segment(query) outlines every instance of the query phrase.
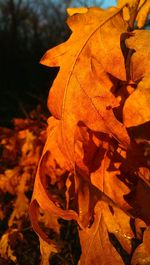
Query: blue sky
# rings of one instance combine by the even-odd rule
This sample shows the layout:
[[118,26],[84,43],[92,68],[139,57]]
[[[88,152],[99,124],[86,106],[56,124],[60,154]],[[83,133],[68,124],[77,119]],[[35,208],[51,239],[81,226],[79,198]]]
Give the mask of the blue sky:
[[116,2],[118,1],[115,0],[104,0],[102,6],[100,7],[106,8],[112,6],[116,6]]
[[73,0],[71,1],[71,5],[72,7],[79,6],[77,7],[81,6],[85,6],[86,3],[86,6],[92,6],[96,5],[101,7],[103,8],[107,8],[111,6],[116,6],[116,4],[117,0],[81,0],[79,1]]

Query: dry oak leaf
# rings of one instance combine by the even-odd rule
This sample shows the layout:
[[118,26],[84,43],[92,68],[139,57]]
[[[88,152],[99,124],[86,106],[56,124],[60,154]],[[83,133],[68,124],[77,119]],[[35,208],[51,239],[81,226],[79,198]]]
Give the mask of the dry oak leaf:
[[[93,200],[92,196],[88,196],[88,182],[90,186],[95,186],[99,192],[99,197],[103,192],[103,196],[106,201],[120,208],[132,216],[138,216],[147,222],[149,222],[149,217],[148,219],[149,212],[148,208],[145,203],[141,200],[143,196],[141,196],[136,200],[135,196],[138,196],[137,187],[139,187],[137,184],[137,174],[133,175],[137,172],[137,170],[143,174],[141,177],[148,182],[149,176],[149,170],[145,168],[143,173],[139,170],[139,166],[144,163],[144,157],[142,152],[134,145],[132,149],[127,152],[119,147],[117,148],[116,142],[109,138],[107,134],[98,133],[94,133],[88,129],[84,126],[78,127],[78,135],[74,135],[77,137],[75,143],[75,154],[76,176],[78,173],[78,187],[79,185],[78,194],[78,205],[83,217],[83,213],[88,212],[87,208],[90,204],[89,200]],[[133,201],[139,202],[137,203],[134,202],[134,208],[132,201],[129,200],[131,192],[133,196]],[[148,198],[148,190],[144,197]],[[141,186],[142,189],[145,186]],[[96,194],[96,188],[95,190],[95,196]],[[84,205],[86,200],[86,206]],[[143,203],[144,207],[141,207]],[[87,191],[85,194],[85,189]],[[79,211],[80,217],[81,215]]]
[[119,177],[121,173],[117,166],[119,167],[123,158],[117,152],[115,158],[117,162],[113,161],[113,156],[110,160],[110,154],[115,147],[116,149],[116,142],[112,139],[106,134],[98,133],[94,133],[83,125],[81,123],[79,128],[79,125],[76,130],[75,139],[75,165],[76,173],[74,177],[75,181],[75,190],[77,194],[78,202],[78,209],[80,221],[82,221],[82,223],[86,228],[86,224],[89,224],[89,220],[96,201],[102,196],[104,200],[115,205],[116,205],[126,211],[130,212],[132,208],[129,204],[125,201],[124,196],[130,193],[130,189]]
[[108,149],[110,140],[112,140],[108,136],[108,134],[101,133],[97,132],[93,132],[86,127],[80,123],[80,125],[76,127],[75,138],[75,157],[76,173],[77,171],[81,177],[85,180],[90,181],[90,174],[95,171],[99,169],[100,166],[105,154]]
[[144,77],[146,75],[150,74],[150,48],[149,44],[150,38],[150,30],[136,30],[134,31],[133,31],[131,36],[125,41],[126,45],[128,48],[133,50],[134,51],[131,57],[130,68],[130,73],[132,81],[136,82],[137,81]]
[[[12,229],[9,231],[3,234],[0,240],[0,257],[4,258],[8,260],[8,259],[12,261],[16,264],[18,264],[17,259],[15,255],[13,250],[11,249],[10,242],[10,236],[14,234],[12,233],[18,232],[18,230],[14,228],[15,229]],[[23,236],[21,235],[23,234],[19,233],[21,237]]]
[[[79,231],[80,242],[81,244],[82,249],[82,253],[78,265],[92,265],[90,264],[99,265],[122,265],[124,264],[122,259],[113,246],[109,239],[109,236],[107,226],[104,219],[103,212],[103,208],[105,204],[104,202],[98,202],[95,208],[94,222],[90,228],[87,227],[86,229]],[[104,254],[107,253],[107,255]],[[105,208],[104,211],[105,213]]]
[[144,1],[140,1],[140,3],[137,16],[136,18],[137,24],[138,27],[141,28],[146,24],[146,19],[147,21],[148,16],[150,13],[150,0],[142,0]]
[[20,160],[19,162],[21,166],[23,166],[36,165],[40,158],[41,150],[41,146],[38,141],[37,138],[37,137],[34,132],[35,131],[30,131],[29,129],[25,129],[18,132],[18,138],[22,144],[21,149],[21,155]]
[[41,259],[42,259],[40,264],[43,265],[47,265],[51,264],[49,262],[50,255],[53,253],[57,253],[58,251],[57,246],[56,248],[55,244],[49,244],[40,238],[40,245]]
[[[129,137],[125,128],[115,117],[113,112],[113,108],[119,105],[118,101],[110,91],[113,86],[113,84],[109,77],[110,74],[119,79],[126,80],[126,74],[123,55],[121,50],[120,43],[121,35],[127,30],[127,26],[121,15],[121,9],[111,8],[105,11],[99,8],[88,8],[86,13],[75,14],[68,19],[68,24],[72,31],[72,34],[66,42],[46,52],[41,61],[42,64],[49,66],[60,66],[60,70],[52,86],[48,99],[48,105],[51,112],[54,117],[60,120],[60,145],[62,151],[74,169],[74,133],[79,121],[81,121],[89,128],[94,131],[99,131],[110,134],[122,144],[126,149],[129,144]],[[109,42],[108,40],[109,33]]]
[[21,167],[17,166],[12,169],[6,169],[3,174],[0,174],[0,190],[4,192],[8,192],[13,195],[17,193],[17,189],[20,179],[20,168]]
[[101,191],[105,195],[110,199],[112,203],[126,212],[131,213],[133,209],[132,208],[125,199],[124,196],[129,194],[131,191],[131,189],[126,182],[124,176],[120,170],[120,169],[115,168],[116,166],[120,167],[121,162],[112,162],[110,158],[110,154],[107,151],[101,163],[101,165],[96,171],[91,173],[90,177],[91,179],[91,183]]
[[[59,179],[61,171],[64,175],[64,170],[67,166],[66,165],[65,160],[61,152],[58,147],[57,139],[57,135],[59,131],[59,126],[56,125],[60,122],[52,117],[49,119],[51,120],[50,124],[48,128],[48,135],[40,162],[39,163],[37,172],[35,180],[34,189],[32,199],[29,210],[30,217],[34,229],[41,238],[46,241],[49,242],[49,241],[46,235],[42,230],[39,225],[38,221],[39,211],[40,207],[43,211],[47,211],[53,215],[58,216],[62,218],[70,220],[72,219],[77,220],[78,216],[76,212],[72,210],[63,210],[61,207],[61,203],[58,198],[53,197],[49,192],[47,184],[47,178],[49,178],[49,182],[55,183],[56,179],[53,178],[54,174],[52,174],[52,170],[56,173],[59,165]],[[51,179],[50,173],[52,176],[52,180]],[[48,171],[50,165],[50,171]],[[46,162],[50,159],[48,163]]]
[[150,12],[150,0],[118,0],[118,6],[120,7],[124,7],[123,10],[123,16],[126,21],[129,21],[130,19],[130,17],[134,11],[134,9],[136,9],[135,11],[137,15],[136,16],[137,25],[140,29],[141,28],[145,25],[147,19]]
[[125,212],[118,208],[107,203],[101,202],[102,207],[101,209],[107,229],[109,233],[114,235],[118,240],[125,251],[129,254],[131,253],[132,248],[131,239],[135,238],[131,228],[131,223],[130,225],[131,218]]
[[47,211],[42,211],[42,209],[39,210],[41,210],[40,213],[39,219],[40,223],[43,223],[45,227],[51,229],[58,234],[60,233],[60,224],[58,222],[58,218]]
[[149,265],[150,263],[150,226],[146,228],[144,232],[143,239],[143,243],[138,246],[135,250],[132,257],[131,264],[132,265]]
[[135,226],[135,230],[136,238],[140,240],[144,239],[143,238],[143,232],[144,230],[147,226],[144,221],[138,218],[135,218],[134,224]]
[[[105,201],[120,208],[129,213],[133,212],[133,208],[126,202],[124,196],[129,194],[131,191],[126,182],[125,178],[123,174],[119,169],[122,161],[124,161],[125,151],[119,148],[118,153],[116,150],[114,157],[112,155],[112,150],[114,153],[114,148],[116,148],[116,142],[109,138],[107,134],[98,133],[94,133],[88,129],[84,126],[79,126],[77,131],[75,145],[75,170],[76,168],[75,182],[76,186],[75,189],[78,195],[78,210],[80,219],[84,224],[89,223],[89,217],[92,213],[92,210],[94,206],[94,201],[97,197],[98,201],[101,195]],[[123,158],[120,153],[123,153]]]
[[142,80],[138,85],[136,90],[132,93],[126,101],[124,105],[123,112],[123,117],[124,123],[126,126],[127,127],[131,127],[140,125],[150,121],[150,76],[145,76]]
[[27,217],[28,215],[29,201],[27,197],[26,197],[24,193],[19,193],[17,196],[17,198],[13,205],[13,211],[10,217],[8,222],[8,226],[11,227],[16,226],[14,227],[20,228],[21,224],[22,225],[20,220],[24,217]]
[[138,83],[137,87],[133,93],[129,96],[125,102],[123,110],[123,118],[125,126],[128,127],[136,126],[144,123],[150,121],[150,48],[149,44],[150,40],[150,31],[148,30],[141,30],[139,31],[137,30],[133,32],[133,36],[126,40],[126,44],[128,48],[135,50],[131,58],[130,69],[131,79],[135,82],[139,82],[137,81],[142,80]]

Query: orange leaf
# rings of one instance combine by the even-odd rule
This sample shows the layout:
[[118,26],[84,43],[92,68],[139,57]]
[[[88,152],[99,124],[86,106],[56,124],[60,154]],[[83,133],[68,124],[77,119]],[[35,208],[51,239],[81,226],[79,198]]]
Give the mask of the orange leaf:
[[[121,10],[116,8],[112,8],[105,11],[98,8],[89,8],[86,13],[76,14],[69,18],[68,24],[73,32],[68,41],[48,51],[42,59],[40,63],[50,66],[60,66],[60,70],[51,89],[48,100],[48,105],[53,116],[60,120],[61,147],[62,151],[73,166],[74,160],[74,135],[76,127],[81,121],[88,127],[94,131],[99,131],[109,133],[121,143],[126,148],[129,143],[129,138],[125,127],[116,118],[113,112],[113,108],[118,106],[118,102],[111,92],[113,85],[108,73],[122,80],[126,80],[126,75],[123,55],[120,48],[120,42],[121,34],[125,32],[127,27],[121,16]],[[109,31],[109,41],[107,40],[108,36]],[[82,26],[82,31],[80,30]]]
[[[81,242],[82,254],[78,265],[100,265],[106,265],[110,264],[123,265],[124,263],[114,246],[112,235],[129,256],[132,252],[132,241],[135,237],[131,227],[131,218],[138,218],[148,226],[150,222],[149,213],[149,172],[145,145],[148,145],[148,133],[142,137],[142,142],[138,142],[138,133],[134,135],[135,130],[139,132],[142,125],[141,135],[149,122],[150,114],[149,103],[150,99],[149,92],[149,49],[148,42],[149,34],[144,31],[137,31],[127,34],[128,26],[122,16],[123,7],[127,21],[131,14],[131,21],[137,13],[133,13],[146,2],[126,1],[122,0],[120,8],[112,8],[105,10],[98,8],[84,8],[67,10],[71,16],[68,20],[68,24],[72,32],[70,38],[64,43],[48,51],[40,62],[48,66],[59,66],[60,70],[49,93],[48,106],[53,116],[49,120],[49,124],[47,132],[47,139],[37,171],[32,201],[30,208],[30,214],[34,229],[42,239],[49,242],[39,225],[38,220],[39,208],[50,213],[54,216],[69,220],[74,219],[80,227],[79,233]],[[135,225],[137,236],[143,238]],[[130,36],[125,42],[124,39],[129,35]]]
[[[136,50],[135,51],[131,58],[130,68],[130,72],[132,80],[135,82],[139,82],[137,87],[133,93],[129,96],[125,103],[123,111],[124,124],[128,127],[135,126],[142,124],[148,121],[150,121],[150,85],[150,76],[149,78],[150,72],[150,55],[149,57],[150,51],[149,43],[150,37],[150,33],[148,30],[144,30],[138,31],[137,30],[133,32],[133,36],[126,40],[126,44],[128,48]],[[141,80],[140,82],[138,81]]]
[[[104,265],[113,264],[118,265],[122,265],[124,264],[122,259],[113,246],[110,241],[109,238],[107,227],[105,223],[104,217],[102,212],[103,208],[103,203],[98,203],[95,208],[95,217],[94,222],[91,227],[84,230],[79,231],[80,240],[82,248],[82,254],[80,260],[79,265],[92,265],[90,264],[99,265],[99,264]],[[104,257],[104,253],[108,253],[105,255],[105,259]]]
[[147,265],[150,264],[150,227],[149,227],[145,230],[143,238],[143,243],[138,246],[134,252],[133,255],[131,262],[131,265],[143,264]]

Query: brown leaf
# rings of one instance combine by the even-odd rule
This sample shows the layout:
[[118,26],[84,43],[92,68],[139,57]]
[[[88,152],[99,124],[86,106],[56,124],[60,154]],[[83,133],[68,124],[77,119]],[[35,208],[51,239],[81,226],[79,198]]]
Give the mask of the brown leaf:
[[148,0],[143,1],[145,0],[141,1],[141,5],[139,7],[139,11],[137,15],[137,19],[136,17],[138,27],[141,28],[144,26],[147,20],[148,16],[150,13],[150,1]]
[[135,200],[138,206],[139,216],[145,221],[147,225],[150,225],[150,203],[149,205],[150,197],[150,184],[148,185],[143,181],[140,179],[139,178],[138,183],[136,189],[135,196]]
[[143,243],[138,246],[134,252],[133,255],[131,262],[131,265],[149,265],[150,263],[150,227],[149,227],[145,230],[143,238]]
[[134,223],[136,232],[136,238],[137,238],[141,240],[143,239],[143,230],[147,227],[144,221],[138,218],[136,218]]
[[41,211],[40,210],[39,222],[44,224],[45,227],[49,229],[52,229],[55,233],[59,234],[60,232],[60,224],[58,222],[58,218],[47,211],[42,211],[42,209],[40,209]]
[[1,236],[0,243],[0,257],[5,258],[8,262],[9,258],[13,263],[18,264],[16,255],[15,255],[14,251],[11,247],[11,241],[14,241],[10,239],[12,238],[10,237],[13,237],[16,233],[16,235],[22,239],[23,239],[23,235],[16,229],[14,228],[11,230],[6,232]]
[[58,250],[55,245],[51,243],[52,244],[49,244],[40,238],[40,249],[42,257],[42,259],[40,265],[49,265],[49,259],[51,254],[53,253],[57,253],[58,251]]
[[[30,208],[30,214],[33,226],[39,237],[51,244],[40,226],[38,217],[40,208],[54,216],[62,218],[69,220],[73,219],[78,223],[82,252],[79,265],[100,265],[120,265],[124,263],[114,246],[112,235],[129,256],[132,252],[132,241],[135,237],[131,227],[131,218],[138,218],[148,226],[150,222],[149,215],[149,173],[144,144],[148,144],[148,139],[142,138],[144,142],[140,143],[134,133],[133,127],[141,126],[148,123],[150,115],[149,110],[149,59],[148,34],[143,31],[126,34],[128,24],[122,19],[122,8],[127,7],[126,2],[124,3],[120,9],[112,8],[105,10],[98,8],[82,8],[69,10],[71,16],[68,20],[68,24],[72,31],[72,34],[68,41],[48,51],[42,59],[42,63],[48,66],[59,66],[60,70],[52,86],[48,99],[48,105],[53,117],[50,118],[47,133],[47,139],[37,171],[32,201]],[[139,3],[142,9],[144,3],[133,0],[129,6],[130,11],[136,11]],[[130,36],[124,44],[124,37]],[[129,12],[133,20],[133,13]],[[127,19],[128,13],[124,13]],[[140,236],[142,240],[142,235],[138,232]],[[45,261],[48,262],[48,256]]]
[[[76,212],[72,210],[63,210],[59,196],[51,194],[49,191],[49,185],[54,183],[61,179],[61,174],[64,175],[64,168],[67,167],[63,156],[58,147],[57,143],[57,139],[56,137],[58,128],[59,127],[55,125],[59,122],[53,118],[51,118],[51,124],[48,129],[48,136],[43,152],[37,171],[32,200],[29,211],[30,216],[34,229],[43,240],[48,241],[46,236],[39,226],[38,222],[39,210],[39,206],[43,210],[52,213],[53,215],[61,217],[68,220],[74,219],[77,220],[78,216]],[[55,174],[52,174],[54,170]],[[50,158],[49,156],[50,153]]]
[[[109,239],[107,227],[105,223],[104,217],[102,212],[103,210],[103,203],[98,203],[96,207],[95,208],[95,215],[94,222],[91,227],[84,230],[79,231],[80,240],[82,248],[82,253],[79,264],[82,265],[92,265],[90,264],[99,265],[107,265],[109,264],[114,265],[112,264],[118,265],[122,265],[124,264],[120,256],[115,249],[111,243]],[[104,257],[104,253],[108,253],[105,255],[105,259]]]
[[150,4],[149,0],[138,0],[140,1],[134,0],[118,0],[118,6],[120,7],[124,7],[123,10],[123,16],[126,22],[130,20],[130,18],[134,12],[134,8],[136,8],[137,9],[135,15],[135,20],[137,21],[137,25],[140,29],[141,28],[145,25],[147,19],[150,12]]
[[[61,149],[67,158],[72,164],[73,168],[74,158],[74,133],[79,121],[82,121],[86,126],[95,131],[99,131],[109,133],[121,143],[126,148],[129,143],[129,137],[123,125],[115,117],[113,113],[113,108],[119,105],[111,90],[113,84],[109,77],[108,73],[120,79],[124,80],[126,79],[126,75],[123,55],[120,48],[120,42],[121,34],[126,31],[126,25],[121,16],[121,10],[115,8],[109,9],[107,11],[97,8],[89,8],[87,12],[83,14],[76,14],[70,17],[68,21],[69,26],[73,32],[68,41],[48,51],[40,62],[49,66],[60,66],[60,70],[51,89],[48,100],[48,105],[53,116],[60,120]],[[107,34],[109,30],[109,43],[107,40]],[[84,68],[84,72],[80,70]],[[82,32],[80,29],[82,26]]]
[[125,126],[129,127],[134,126],[136,126],[144,123],[150,121],[150,76],[149,78],[150,70],[150,46],[149,48],[150,33],[148,30],[144,30],[138,31],[137,30],[133,32],[133,36],[126,40],[126,44],[128,48],[135,50],[131,58],[130,68],[130,72],[132,80],[135,82],[139,82],[136,89],[135,90],[128,98],[125,103],[123,111],[123,118]]
[[[132,207],[128,204],[124,197],[125,195],[129,194],[131,190],[125,181],[124,177],[122,173],[119,169],[120,165],[120,161],[116,161],[116,163],[110,161],[109,155],[105,154],[105,155],[102,161],[101,165],[95,172],[91,173],[91,183],[104,193],[112,202],[113,203],[125,211],[130,211]],[[116,160],[117,158],[117,152],[116,154]],[[118,168],[115,167],[119,166],[118,167]]]
[[130,68],[131,79],[134,81],[140,80],[143,76],[147,75],[150,71],[150,61],[149,63],[150,55],[149,56],[150,50],[149,44],[150,36],[150,31],[148,30],[136,30],[132,32],[132,36],[125,41],[126,44],[128,48],[133,50],[134,52],[132,55],[131,59]]
[[114,206],[112,206],[106,203],[102,203],[103,207],[102,211],[103,213],[104,221],[107,227],[109,233],[114,235],[118,240],[126,252],[130,254],[132,249],[131,240],[134,236],[132,230],[131,231],[130,219],[129,214],[128,216],[125,212],[118,208]]
[[129,96],[124,105],[123,111],[123,115],[124,123],[126,126],[126,127],[130,127],[140,125],[145,123],[146,122],[150,121],[150,77],[146,75],[138,85],[136,90]]

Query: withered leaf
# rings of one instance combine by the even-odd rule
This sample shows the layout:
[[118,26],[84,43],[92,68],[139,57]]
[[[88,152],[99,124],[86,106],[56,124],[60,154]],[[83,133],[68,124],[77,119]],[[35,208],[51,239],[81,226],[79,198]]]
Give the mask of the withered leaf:
[[[116,161],[116,163],[111,161],[108,154],[107,156],[106,153],[101,163],[101,165],[96,171],[92,172],[90,176],[91,178],[91,183],[104,193],[109,198],[114,202],[114,204],[121,208],[125,211],[130,212],[131,208],[131,207],[127,202],[124,197],[126,195],[130,193],[130,189],[126,182],[122,180],[121,182],[121,178],[123,178],[121,170],[119,168],[121,163],[120,161]],[[120,157],[117,159],[117,152],[116,154],[116,160],[120,159]]]
[[[107,227],[105,223],[104,217],[102,212],[104,203],[98,203],[95,208],[95,220],[91,227],[79,232],[80,240],[82,248],[82,253],[79,264],[82,265],[89,265],[93,264],[98,265],[107,265],[109,264],[114,265],[112,264],[119,265],[124,265],[123,261],[111,243],[109,239],[109,237]],[[105,259],[103,255],[105,251],[107,254],[105,257]]]
[[57,253],[58,251],[57,247],[53,244],[51,244],[53,243],[49,244],[45,241],[41,239],[43,238],[40,238],[40,249],[42,257],[41,265],[49,265],[49,259],[51,254],[53,253]]
[[124,107],[123,112],[124,116],[124,124],[128,127],[130,127],[140,125],[145,123],[146,122],[150,121],[150,78],[149,76],[145,76],[141,82],[139,83],[137,88],[129,97],[126,101]]
[[143,242],[143,243],[138,246],[134,252],[133,255],[131,262],[131,265],[138,265],[138,264],[142,265],[146,265],[150,264],[150,227],[149,227],[144,231]]
[[150,35],[150,31],[148,30],[137,30],[133,31],[131,36],[125,42],[128,48],[134,51],[133,52],[131,59],[130,68],[131,79],[134,81],[137,81],[141,79],[146,75],[150,73],[150,49],[149,45]]
[[125,20],[125,21],[129,21],[135,10],[135,18],[137,22],[137,26],[140,28],[142,28],[145,24],[148,16],[150,12],[150,1],[148,0],[138,0],[140,1],[134,0],[117,0],[119,8],[120,7],[124,7],[123,10],[123,16]]
[[[58,123],[57,119],[51,118],[51,122],[48,128],[48,136],[38,168],[36,176],[36,180],[34,185],[34,189],[29,211],[30,217],[34,228],[38,235],[45,241],[49,242],[46,236],[40,227],[38,223],[39,207],[45,211],[51,212],[53,215],[61,217],[69,220],[73,219],[77,220],[78,216],[76,212],[72,210],[63,210],[60,205],[61,203],[59,198],[55,197],[50,194],[48,185],[47,184],[47,176],[48,178],[48,183],[52,183],[56,181],[56,176],[59,177],[58,172],[61,176],[61,173],[64,174],[64,169],[66,172],[66,167],[65,160],[61,152],[58,147],[57,140],[57,136],[56,138],[58,127],[56,126]],[[53,178],[54,174],[50,174],[53,170],[57,175]],[[46,166],[47,160],[49,165]],[[50,159],[48,162],[49,156],[50,153]],[[53,151],[51,154],[49,150]],[[55,168],[59,165],[57,169]]]
[[[138,178],[137,188],[136,186],[135,195],[135,201],[138,206],[137,209],[138,207],[139,216],[145,221],[147,225],[150,225],[150,207],[149,203],[150,199],[150,183],[148,186],[143,180],[139,179]],[[150,177],[150,174],[149,175]]]
[[[111,236],[117,241],[129,256],[133,252],[132,241],[135,236],[131,228],[131,219],[139,218],[146,226],[150,223],[149,212],[149,181],[147,164],[143,143],[139,144],[131,133],[131,128],[126,129],[126,127],[133,127],[147,123],[150,117],[149,74],[149,47],[148,43],[149,33],[137,30],[128,34],[129,28],[122,15],[122,10],[128,21],[128,15],[133,17],[132,11],[144,8],[147,1],[134,1],[120,1],[121,8],[112,8],[105,10],[98,8],[91,8],[69,9],[68,11],[71,16],[68,20],[68,24],[72,32],[70,38],[64,43],[48,51],[41,60],[42,65],[61,67],[49,93],[48,106],[53,116],[48,121],[47,139],[38,168],[34,188],[33,196],[30,208],[30,214],[34,229],[41,239],[51,244],[40,227],[38,221],[39,208],[50,213],[54,216],[69,220],[74,219],[80,227],[79,233],[82,252],[79,265],[110,265],[122,265],[124,262],[114,246]],[[129,8],[128,14],[124,8]],[[124,41],[125,37],[129,38]]]
[[148,30],[144,30],[138,31],[138,30],[133,32],[133,36],[126,40],[126,44],[128,48],[133,49],[135,52],[132,54],[130,68],[131,79],[135,82],[138,82],[137,88],[135,90],[127,99],[125,102],[123,111],[123,115],[124,123],[127,127],[136,126],[144,123],[150,121],[150,49],[149,45],[150,37],[150,31]]
[[[75,128],[80,120],[88,127],[94,131],[99,131],[109,133],[121,143],[126,148],[129,143],[129,138],[125,127],[116,118],[113,113],[113,108],[118,106],[118,102],[111,92],[113,84],[109,77],[109,74],[122,80],[126,80],[126,74],[123,55],[120,46],[121,35],[126,31],[127,27],[121,16],[121,10],[116,8],[112,8],[105,11],[99,8],[89,8],[86,13],[80,14],[75,14],[68,19],[68,24],[73,33],[68,41],[48,51],[41,60],[41,63],[50,66],[60,66],[60,70],[57,77],[54,82],[49,95],[48,104],[50,110],[54,117],[60,120],[61,144],[62,151],[73,164],[74,160],[74,138]],[[109,42],[106,38],[109,31]]]
[[150,1],[148,0],[144,0],[140,1],[137,17],[136,18],[138,27],[141,28],[144,26],[150,13]]

